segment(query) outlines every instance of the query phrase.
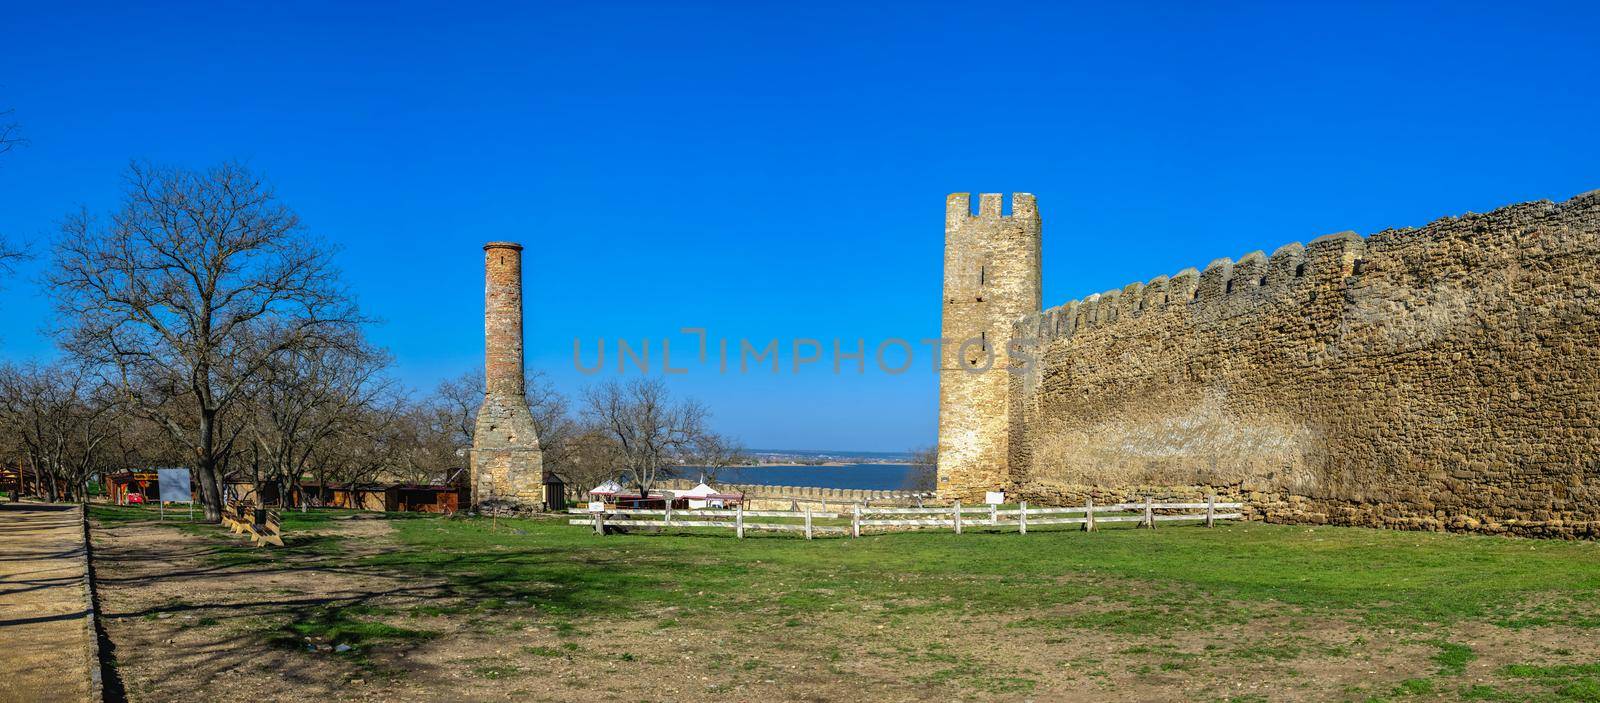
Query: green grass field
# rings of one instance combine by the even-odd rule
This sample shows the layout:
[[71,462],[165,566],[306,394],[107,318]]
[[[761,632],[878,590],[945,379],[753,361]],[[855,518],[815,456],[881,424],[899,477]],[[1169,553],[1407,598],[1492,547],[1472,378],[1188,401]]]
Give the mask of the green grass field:
[[[707,611],[727,621],[819,629],[841,623],[868,631],[921,632],[988,628],[1018,642],[1063,645],[1089,636],[1108,654],[1060,656],[1084,682],[1191,676],[1225,679],[1231,669],[1307,681],[1314,669],[1377,653],[1402,662],[1421,659],[1413,674],[1397,681],[1347,681],[1311,700],[1485,700],[1600,701],[1600,652],[1562,641],[1600,643],[1600,544],[1460,535],[1241,523],[1140,530],[1121,524],[1090,533],[1042,527],[1025,536],[970,527],[960,537],[941,530],[806,541],[793,535],[760,534],[738,541],[726,530],[601,536],[561,519],[453,519],[414,515],[388,516],[396,548],[346,558],[337,536],[296,536],[335,524],[341,513],[285,513],[288,547],[278,551],[226,545],[208,557],[222,564],[292,564],[300,559],[343,560],[367,572],[414,575],[446,582],[453,597],[406,610],[327,607],[301,613],[281,627],[295,637],[317,632],[358,646],[429,638],[425,616],[457,615],[492,629],[496,621],[537,619],[538,626],[566,637],[591,625],[645,616],[651,627],[697,626],[654,614]],[[960,644],[941,650],[913,637],[885,652],[980,697],[1032,692],[1055,673],[1035,666],[997,672]],[[92,514],[105,525],[150,520],[149,509],[100,507]],[[175,529],[218,537],[221,528],[168,521]],[[543,645],[528,648],[528,657],[561,652]],[[1530,639],[1553,643],[1542,649],[1525,644]],[[1217,694],[1214,700],[1258,700]]]

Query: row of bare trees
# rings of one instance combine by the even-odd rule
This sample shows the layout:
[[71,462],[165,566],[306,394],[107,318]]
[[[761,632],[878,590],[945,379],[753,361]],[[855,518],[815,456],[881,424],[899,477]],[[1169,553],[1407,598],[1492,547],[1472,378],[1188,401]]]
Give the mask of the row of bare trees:
[[[55,298],[62,362],[0,368],[0,448],[55,499],[83,498],[90,478],[113,469],[176,466],[192,467],[207,519],[218,520],[229,478],[276,486],[283,497],[304,483],[441,482],[463,467],[485,385],[480,371],[449,380],[419,399],[398,386],[387,373],[392,360],[362,336],[366,319],[332,265],[329,246],[307,234],[299,219],[258,176],[236,163],[199,171],[131,165],[121,207],[103,217],[82,210],[65,219],[46,281]],[[660,479],[691,463],[711,473],[738,460],[737,447],[708,428],[706,410],[696,403],[674,400],[659,381],[601,384],[585,392],[576,411],[541,375],[530,371],[527,389],[548,468],[580,487],[620,477],[646,493]]]

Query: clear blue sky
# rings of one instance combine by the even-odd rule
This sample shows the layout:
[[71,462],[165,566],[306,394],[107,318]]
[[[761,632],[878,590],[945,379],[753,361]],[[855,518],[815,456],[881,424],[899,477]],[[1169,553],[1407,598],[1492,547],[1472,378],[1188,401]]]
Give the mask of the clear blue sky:
[[[1000,4],[737,3],[688,5],[372,3],[216,3],[12,4],[0,34],[0,109],[11,106],[32,144],[0,159],[0,231],[44,249],[61,216],[78,207],[110,209],[129,159],[198,167],[236,158],[267,175],[314,231],[340,246],[339,263],[366,310],[386,320],[371,335],[395,354],[401,379],[420,389],[481,362],[481,242],[509,238],[527,244],[528,356],[572,393],[591,379],[572,370],[572,339],[674,337],[675,359],[687,351],[684,325],[737,339],[937,337],[944,194],[954,191],[1034,191],[1045,221],[1044,286],[1046,306],[1227,256],[1349,228],[1365,233],[1530,199],[1562,199],[1600,186],[1600,3],[1186,3]],[[669,383],[708,403],[722,428],[751,446],[897,450],[933,441],[937,380],[920,362],[913,373],[833,376],[826,362],[796,374],[721,375],[697,368]],[[36,260],[0,291],[0,358],[53,354]]]

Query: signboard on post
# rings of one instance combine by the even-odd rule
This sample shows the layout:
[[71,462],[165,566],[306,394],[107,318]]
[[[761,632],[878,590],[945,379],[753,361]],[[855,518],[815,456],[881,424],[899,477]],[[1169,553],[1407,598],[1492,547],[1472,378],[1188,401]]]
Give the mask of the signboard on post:
[[985,493],[985,503],[991,505],[1003,505],[1005,502],[1005,496],[1003,491],[990,491]]
[[160,502],[192,503],[190,470],[186,468],[176,468],[174,469],[158,469],[159,495]]
[[589,501],[588,506],[588,511],[593,512],[605,512],[605,505],[603,501]]
[[157,470],[158,476],[159,500],[163,519],[165,504],[169,502],[190,504],[190,518],[193,519],[193,500],[191,490],[190,470],[186,468],[165,468]]

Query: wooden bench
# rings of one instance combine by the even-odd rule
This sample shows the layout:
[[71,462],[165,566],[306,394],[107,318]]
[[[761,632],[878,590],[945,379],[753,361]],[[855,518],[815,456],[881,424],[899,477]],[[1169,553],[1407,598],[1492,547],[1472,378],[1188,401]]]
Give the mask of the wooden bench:
[[254,508],[253,502],[246,500],[230,500],[223,507],[221,518],[222,524],[230,529],[230,531],[236,534],[240,533],[244,530],[244,526],[248,521],[247,517]]
[[281,522],[281,515],[278,511],[255,506],[254,502],[247,500],[237,500],[227,502],[222,512],[222,523],[235,534],[247,534],[253,543],[259,547],[268,545],[283,546]]

